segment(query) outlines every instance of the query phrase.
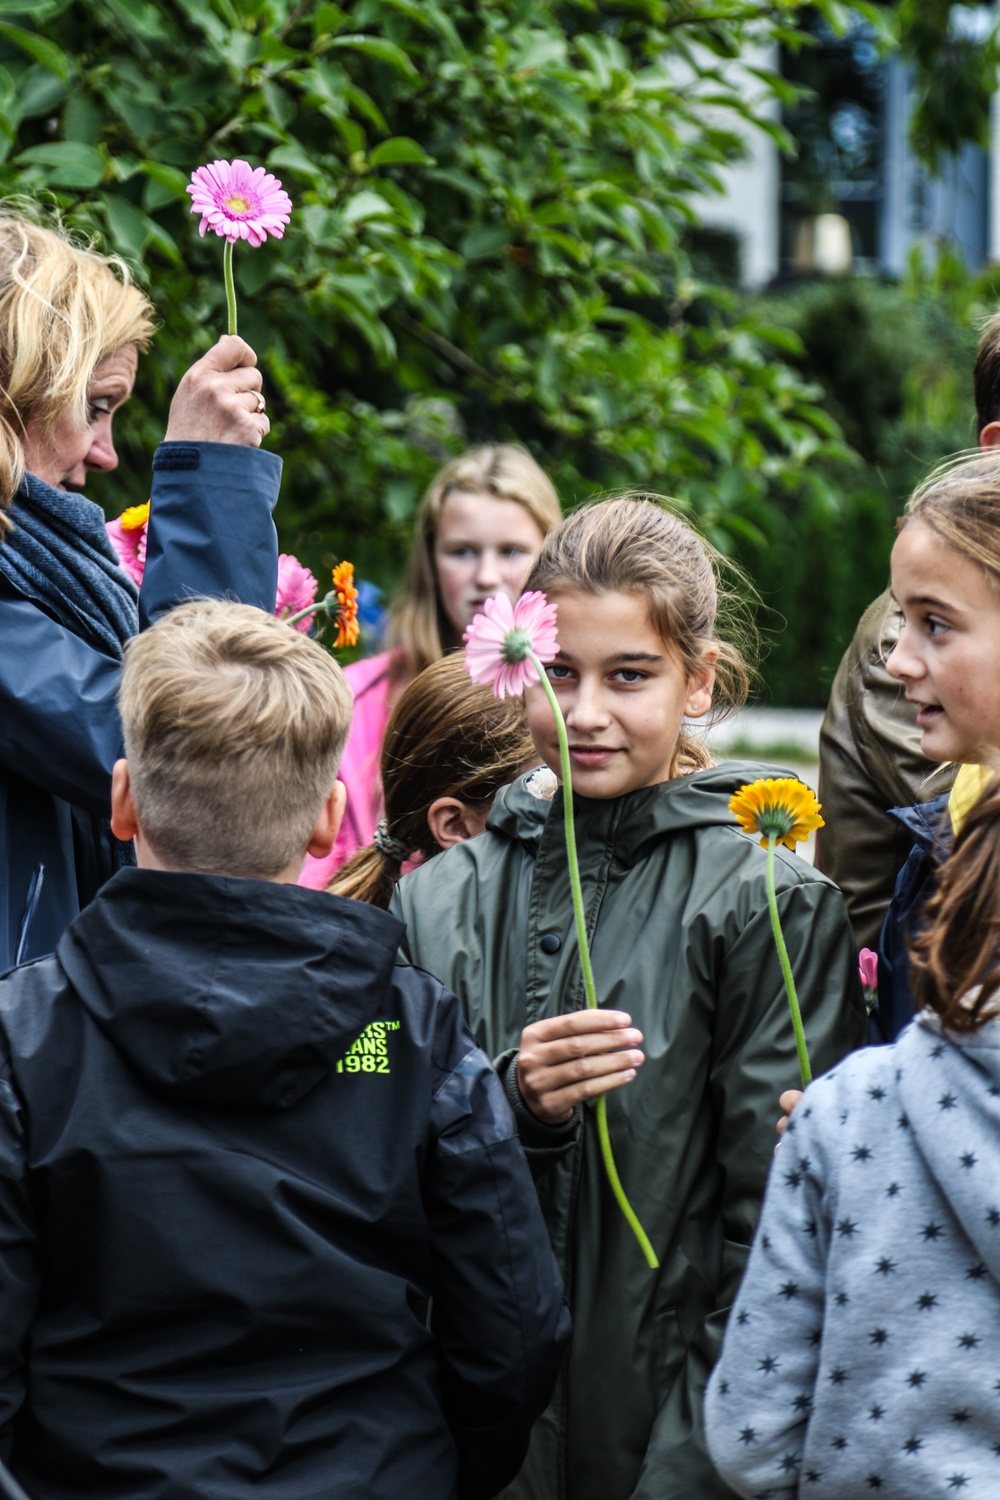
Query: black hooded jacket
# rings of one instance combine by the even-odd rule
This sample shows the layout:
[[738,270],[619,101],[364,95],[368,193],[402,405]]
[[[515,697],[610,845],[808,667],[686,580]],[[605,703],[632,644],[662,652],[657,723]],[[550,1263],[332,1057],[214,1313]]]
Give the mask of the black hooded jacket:
[[70,926],[55,953],[0,980],[0,1415],[3,1449],[22,1484],[38,1500],[100,1495],[103,1500],[313,1500],[448,1500],[492,1495],[518,1470],[533,1420],[548,1401],[569,1327],[558,1274],[511,1115],[494,1072],[467,1030],[453,996],[423,972],[394,967],[401,925],[382,911],[305,889],[245,879],[123,870]]

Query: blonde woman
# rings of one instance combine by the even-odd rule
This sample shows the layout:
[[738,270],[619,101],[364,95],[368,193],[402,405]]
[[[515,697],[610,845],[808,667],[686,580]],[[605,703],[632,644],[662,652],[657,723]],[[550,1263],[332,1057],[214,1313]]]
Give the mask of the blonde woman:
[[120,751],[120,729],[115,706],[123,644],[144,625],[190,593],[235,595],[270,611],[275,594],[276,544],[270,513],[277,496],[280,459],[256,450],[268,429],[255,354],[240,338],[224,338],[185,374],[171,405],[165,441],[155,454],[147,564],[141,596],[119,567],[99,507],[78,494],[92,474],[116,467],[113,420],[132,392],[138,361],[154,333],[153,309],[119,260],[79,247],[61,231],[0,208],[0,654],[0,968],[52,951],[66,926],[116,868],[131,861],[131,847],[114,840],[109,826],[111,769]]
[[390,617],[387,652],[348,667],[347,675],[356,699],[351,734],[339,771],[348,793],[347,809],[335,849],[326,860],[307,859],[301,882],[317,890],[325,887],[340,866],[360,848],[370,845],[384,808],[378,762],[389,716],[403,689],[420,671],[461,645],[463,631],[487,598],[501,591],[516,599],[548,532],[560,521],[559,499],[550,481],[527,451],[514,443],[475,447],[446,465],[436,476],[424,496],[418,514],[416,535],[403,588]]

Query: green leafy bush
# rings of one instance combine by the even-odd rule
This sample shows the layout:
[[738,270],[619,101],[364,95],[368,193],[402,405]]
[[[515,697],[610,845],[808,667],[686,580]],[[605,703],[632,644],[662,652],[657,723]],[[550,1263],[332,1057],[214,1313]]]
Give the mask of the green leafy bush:
[[6,0],[0,8],[0,190],[52,197],[80,229],[97,231],[130,259],[154,297],[163,325],[126,418],[122,470],[93,486],[110,511],[145,497],[150,456],[177,376],[225,325],[219,240],[199,240],[183,188],[191,168],[220,155],[264,163],[282,178],[296,205],[286,240],[235,255],[242,330],[261,354],[276,446],[287,462],[278,522],[283,542],[319,571],[344,553],[375,581],[390,586],[398,571],[415,502],[436,466],[471,440],[521,438],[549,469],[568,504],[610,487],[637,486],[680,496],[710,535],[727,548],[777,526],[803,488],[831,508],[836,499],[816,461],[840,450],[835,427],[787,356],[799,348],[793,336],[694,276],[683,242],[697,193],[714,190],[719,167],[744,149],[734,125],[751,118],[783,139],[763,108],[779,84],[764,67],[732,71],[751,43],[794,38],[798,6],[738,0],[344,0],[344,4],[257,0]]
[[933,271],[925,271],[917,257],[903,286],[861,279],[817,283],[768,296],[756,303],[758,313],[784,325],[802,341],[796,362],[803,377],[824,388],[826,410],[836,420],[858,457],[852,464],[821,465],[827,488],[803,486],[780,519],[772,509],[751,503],[745,515],[767,538],[766,548],[740,546],[742,560],[755,577],[764,602],[775,611],[774,627],[787,620],[787,630],[776,630],[763,671],[771,700],[780,703],[822,707],[841,655],[865,606],[885,587],[896,520],[916,483],[941,459],[976,442],[972,373],[980,321],[997,306],[997,273],[972,278],[953,255],[944,252]]

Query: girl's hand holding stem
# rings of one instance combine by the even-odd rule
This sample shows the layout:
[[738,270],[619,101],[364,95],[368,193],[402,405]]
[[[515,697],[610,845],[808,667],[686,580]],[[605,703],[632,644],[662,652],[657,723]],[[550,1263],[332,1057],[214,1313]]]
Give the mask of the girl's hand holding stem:
[[638,1048],[643,1034],[632,1026],[629,1014],[590,1008],[534,1022],[522,1030],[517,1067],[517,1083],[522,1097],[531,1114],[548,1125],[568,1124],[577,1105],[631,1081],[645,1056]]
[[803,1091],[798,1089],[791,1089],[782,1093],[779,1098],[779,1106],[783,1112],[776,1125],[776,1130],[779,1136],[783,1135],[787,1126],[790,1115],[802,1097]]

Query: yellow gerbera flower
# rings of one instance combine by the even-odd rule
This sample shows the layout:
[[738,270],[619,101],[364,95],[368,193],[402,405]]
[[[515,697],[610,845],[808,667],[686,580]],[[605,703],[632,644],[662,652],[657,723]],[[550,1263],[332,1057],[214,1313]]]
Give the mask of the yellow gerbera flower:
[[359,627],[357,622],[358,608],[357,604],[358,592],[354,585],[354,571],[352,562],[344,561],[337,565],[333,570],[332,576],[336,601],[336,617],[338,628],[336,647],[354,646],[359,638]]
[[772,834],[781,843],[794,850],[796,843],[805,840],[811,832],[824,826],[824,820],[820,815],[820,805],[811,789],[795,778],[766,778],[744,785],[730,800],[730,809],[745,832],[761,834],[760,844],[766,847]]
[[119,518],[119,525],[123,531],[139,530],[149,520],[150,510],[150,502],[148,501],[143,504],[126,508]]

